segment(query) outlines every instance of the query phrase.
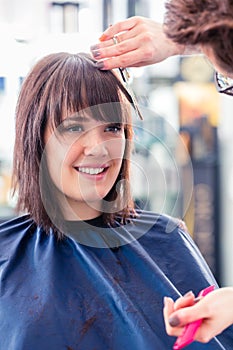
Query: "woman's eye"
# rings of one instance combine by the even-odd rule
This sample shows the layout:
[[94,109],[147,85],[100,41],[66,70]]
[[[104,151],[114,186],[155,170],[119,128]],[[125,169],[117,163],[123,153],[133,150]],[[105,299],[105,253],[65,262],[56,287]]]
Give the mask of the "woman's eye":
[[123,129],[122,125],[120,124],[115,124],[113,125],[109,125],[105,130],[108,132],[117,133],[122,131]]
[[81,132],[83,131],[83,127],[79,125],[69,125],[65,126],[64,124],[64,131],[67,132]]

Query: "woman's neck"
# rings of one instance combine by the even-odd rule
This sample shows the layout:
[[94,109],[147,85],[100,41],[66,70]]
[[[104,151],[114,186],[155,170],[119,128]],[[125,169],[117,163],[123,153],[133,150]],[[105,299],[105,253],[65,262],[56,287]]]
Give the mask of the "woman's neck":
[[71,220],[69,221],[78,220],[89,220],[97,217],[101,215],[102,211],[101,210],[101,202],[95,203],[97,202],[89,203],[77,201],[67,200],[67,197],[66,199],[65,204],[63,200],[62,211],[65,220]]

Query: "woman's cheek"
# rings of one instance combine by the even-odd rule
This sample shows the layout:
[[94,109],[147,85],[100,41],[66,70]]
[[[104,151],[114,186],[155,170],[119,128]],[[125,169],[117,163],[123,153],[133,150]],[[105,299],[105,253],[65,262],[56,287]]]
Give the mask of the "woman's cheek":
[[118,140],[114,140],[111,144],[111,150],[109,152],[111,155],[113,159],[122,159],[124,154],[125,148],[126,142],[125,144],[125,139],[120,139]]

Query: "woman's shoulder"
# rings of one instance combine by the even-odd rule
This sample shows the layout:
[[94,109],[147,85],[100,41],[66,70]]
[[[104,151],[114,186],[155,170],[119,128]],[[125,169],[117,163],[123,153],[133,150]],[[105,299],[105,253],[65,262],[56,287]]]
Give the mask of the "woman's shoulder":
[[172,242],[170,241],[192,240],[187,230],[185,223],[181,219],[173,217],[168,215],[145,210],[136,210],[135,214],[132,218],[129,224],[124,227],[130,237],[131,235],[135,240],[140,239],[140,243],[150,242],[154,244],[157,241],[159,244],[166,241]]
[[27,230],[35,229],[36,225],[34,221],[30,216],[30,215],[25,214],[25,215],[18,216],[7,220],[1,223],[0,226],[0,240],[5,239],[3,238],[9,237],[15,234],[20,234],[18,233],[23,232],[25,233],[29,231]]
[[24,214],[24,215],[12,217],[5,220],[0,223],[0,231],[9,229],[10,228],[17,226],[27,225],[33,222],[33,220],[30,216],[29,214]]
[[182,219],[175,217],[162,213],[157,213],[152,211],[144,210],[136,210],[136,215],[134,219],[132,220],[135,225],[139,225],[146,226],[151,229],[156,231],[157,232],[163,234],[168,234],[174,232],[180,231],[187,232],[187,228],[185,223]]

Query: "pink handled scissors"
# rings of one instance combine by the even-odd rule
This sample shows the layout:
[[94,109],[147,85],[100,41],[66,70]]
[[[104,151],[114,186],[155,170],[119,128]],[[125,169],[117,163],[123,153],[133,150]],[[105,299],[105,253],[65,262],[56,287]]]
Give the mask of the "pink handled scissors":
[[[182,333],[177,339],[173,347],[173,350],[179,350],[183,348],[188,345],[194,341],[194,337],[196,332],[201,325],[203,319],[199,319],[186,325]],[[212,285],[202,290],[198,295],[198,297],[203,297],[207,295],[209,293],[214,290],[215,287]]]

